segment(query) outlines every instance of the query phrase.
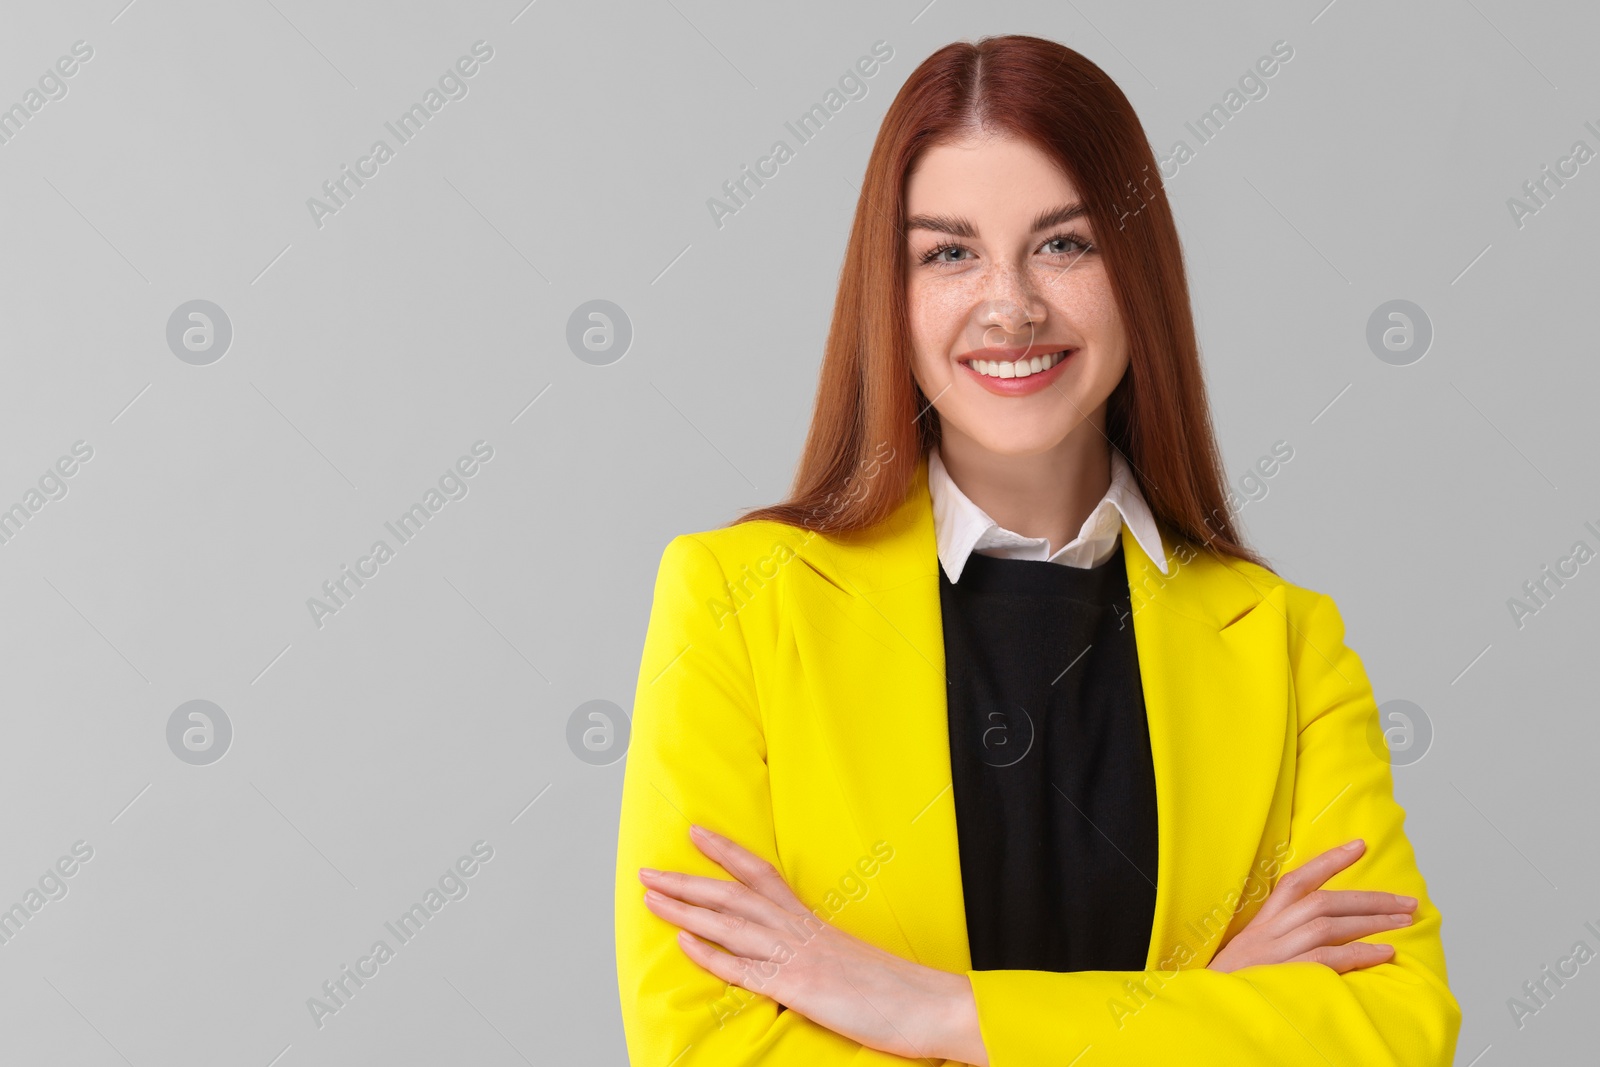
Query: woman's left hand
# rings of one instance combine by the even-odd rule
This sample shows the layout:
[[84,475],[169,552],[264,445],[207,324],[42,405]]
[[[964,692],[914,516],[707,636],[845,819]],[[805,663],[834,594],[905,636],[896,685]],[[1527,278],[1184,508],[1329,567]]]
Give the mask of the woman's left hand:
[[914,964],[823,922],[802,903],[772,864],[725,837],[697,827],[690,837],[702,851],[737,880],[731,881],[668,871],[639,872],[649,890],[644,899],[653,914],[681,928],[677,941],[690,959],[722,980],[768,997],[856,1043],[906,1058],[954,1059],[970,1063],[985,1063],[970,982],[965,975]]

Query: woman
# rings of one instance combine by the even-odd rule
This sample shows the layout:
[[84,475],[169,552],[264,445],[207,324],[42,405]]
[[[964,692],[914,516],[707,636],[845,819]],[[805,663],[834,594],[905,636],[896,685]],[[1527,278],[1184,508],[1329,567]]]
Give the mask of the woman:
[[624,783],[615,893],[618,974],[628,1047],[635,1065],[890,1064],[913,1058],[977,1064],[1450,1064],[1461,1017],[1446,978],[1439,923],[1395,804],[1370,685],[1331,598],[1282,580],[1241,543],[1227,512],[1174,223],[1141,126],[1123,95],[1096,65],[1059,44],[1015,35],[944,47],[913,72],[886,114],[861,190],[804,455],[790,499],[716,530],[675,537],[662,555],[639,679]]

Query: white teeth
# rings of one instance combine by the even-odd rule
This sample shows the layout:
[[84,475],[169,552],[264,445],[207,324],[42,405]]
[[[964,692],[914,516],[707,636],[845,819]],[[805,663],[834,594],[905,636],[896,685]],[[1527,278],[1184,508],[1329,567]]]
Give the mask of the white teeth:
[[1066,355],[1066,350],[1048,355],[1033,357],[1029,360],[1007,361],[972,360],[969,364],[974,370],[983,375],[1000,378],[1026,377],[1050,369]]

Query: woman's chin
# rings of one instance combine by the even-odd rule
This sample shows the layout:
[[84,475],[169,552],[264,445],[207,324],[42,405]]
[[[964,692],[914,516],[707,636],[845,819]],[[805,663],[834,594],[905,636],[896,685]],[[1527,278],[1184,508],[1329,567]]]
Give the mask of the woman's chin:
[[1082,419],[1074,419],[1071,423],[1057,422],[1036,427],[1018,426],[1013,422],[1003,426],[976,426],[965,435],[986,452],[1001,456],[1020,458],[1047,453],[1060,446],[1070,433],[1082,424]]

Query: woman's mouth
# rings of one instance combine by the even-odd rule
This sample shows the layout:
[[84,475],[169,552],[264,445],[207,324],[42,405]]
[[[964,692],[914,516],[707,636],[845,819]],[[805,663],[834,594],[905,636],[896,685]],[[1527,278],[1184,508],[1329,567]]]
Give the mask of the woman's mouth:
[[984,388],[998,395],[1013,396],[1026,395],[1044,388],[1060,376],[1062,367],[1077,350],[1072,348],[1028,356],[1021,352],[1005,353],[1008,358],[963,358],[959,361]]
[[1071,350],[1063,350],[1028,359],[1004,360],[986,360],[976,359],[967,361],[973,370],[982,375],[997,378],[1020,378],[1044,372],[1054,366],[1069,354]]

